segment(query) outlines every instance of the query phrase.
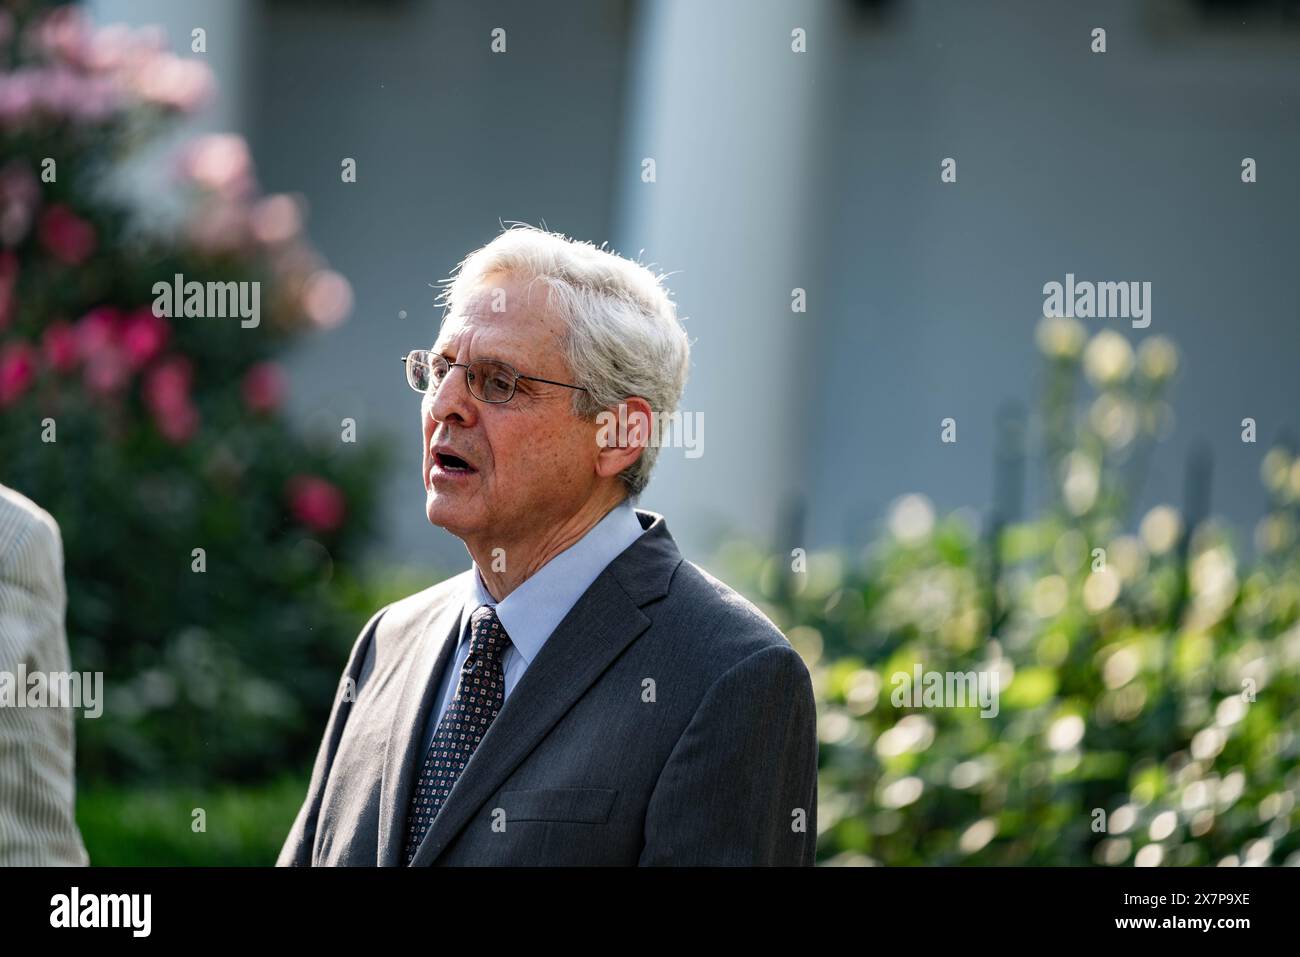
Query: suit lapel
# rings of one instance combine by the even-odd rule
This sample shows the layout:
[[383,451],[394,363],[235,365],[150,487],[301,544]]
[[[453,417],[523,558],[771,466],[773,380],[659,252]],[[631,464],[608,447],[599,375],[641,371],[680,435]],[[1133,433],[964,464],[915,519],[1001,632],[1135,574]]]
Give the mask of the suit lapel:
[[456,599],[448,602],[441,608],[415,618],[407,627],[416,629],[409,647],[413,649],[413,660],[406,673],[387,743],[381,783],[377,864],[381,866],[401,866],[408,806],[422,756],[418,753],[421,747],[425,725],[432,710],[440,682],[435,679],[443,673],[457,646],[461,624],[462,590],[456,590]]
[[637,511],[646,532],[606,568],[551,635],[508,698],[460,776],[417,851],[412,866],[431,865],[481,807],[618,655],[651,624],[639,607],[667,592],[668,581],[681,559],[661,516]]

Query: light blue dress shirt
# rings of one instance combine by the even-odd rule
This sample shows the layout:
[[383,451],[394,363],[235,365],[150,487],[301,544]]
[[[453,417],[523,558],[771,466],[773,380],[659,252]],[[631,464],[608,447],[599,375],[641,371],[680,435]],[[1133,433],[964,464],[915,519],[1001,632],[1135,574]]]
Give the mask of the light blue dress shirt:
[[[502,657],[506,699],[557,626],[610,563],[644,532],[631,501],[627,499],[612,509],[577,542],[553,558],[498,604],[485,587],[476,563],[461,615],[457,651],[441,678],[437,709],[433,710],[427,722],[418,761],[423,763],[442,717],[455,695],[459,674],[470,652],[470,617],[482,605],[493,606],[511,644]],[[425,640],[434,640],[436,636],[428,635]]]

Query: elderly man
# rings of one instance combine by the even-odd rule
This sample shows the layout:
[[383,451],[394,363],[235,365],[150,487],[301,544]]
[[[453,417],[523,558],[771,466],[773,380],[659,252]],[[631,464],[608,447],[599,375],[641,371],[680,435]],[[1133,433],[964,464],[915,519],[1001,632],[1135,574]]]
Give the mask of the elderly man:
[[[778,629],[747,600],[681,556],[662,516],[635,507],[658,453],[646,424],[677,409],[689,363],[689,344],[664,287],[645,267],[595,247],[531,228],[513,228],[465,259],[445,292],[447,311],[435,345],[402,358],[408,383],[422,395],[423,475],[428,520],[464,541],[474,565],[463,574],[382,608],[371,618],[355,643],[325,730],[304,803],[279,856],[279,865],[812,865],[816,838],[817,754],[815,705],[808,669]],[[620,414],[635,427],[614,433],[607,424]]]

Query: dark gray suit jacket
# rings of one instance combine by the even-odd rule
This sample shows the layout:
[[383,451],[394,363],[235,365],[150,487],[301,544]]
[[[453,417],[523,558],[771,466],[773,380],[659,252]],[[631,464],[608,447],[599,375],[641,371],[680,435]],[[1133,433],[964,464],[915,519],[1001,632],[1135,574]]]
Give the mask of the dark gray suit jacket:
[[[645,533],[606,568],[554,631],[509,696],[453,788],[416,854],[413,865],[812,865],[816,841],[817,753],[815,701],[807,667],[779,630],[747,600],[681,556],[661,515],[637,509]],[[455,650],[469,571],[383,608],[364,627],[350,655],[316,760],[308,792],[276,863],[281,866],[336,865],[401,866],[407,804],[417,774],[421,736],[442,673]]]

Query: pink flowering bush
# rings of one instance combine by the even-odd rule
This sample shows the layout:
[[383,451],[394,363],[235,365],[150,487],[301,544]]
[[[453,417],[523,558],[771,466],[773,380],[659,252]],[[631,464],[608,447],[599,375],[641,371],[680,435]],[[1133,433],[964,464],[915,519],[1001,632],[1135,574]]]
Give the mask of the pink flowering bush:
[[[298,338],[342,322],[351,308],[350,285],[326,265],[304,236],[302,206],[290,195],[261,195],[245,141],[231,134],[200,137],[185,145],[159,191],[180,197],[180,221],[155,226],[105,185],[129,153],[211,98],[213,79],[203,61],[173,56],[155,31],[91,27],[77,8],[10,1],[0,8],[0,480],[34,498],[58,518],[64,535],[72,660],[78,670],[104,671],[107,700],[102,719],[79,722],[79,771],[90,776],[192,779],[255,777],[312,753],[341,659],[361,622],[340,600],[354,558],[367,535],[384,450],[327,438],[314,443],[293,432],[283,414],[289,384],[276,358]],[[154,285],[179,274],[188,282],[260,283],[260,321],[156,314]]]

